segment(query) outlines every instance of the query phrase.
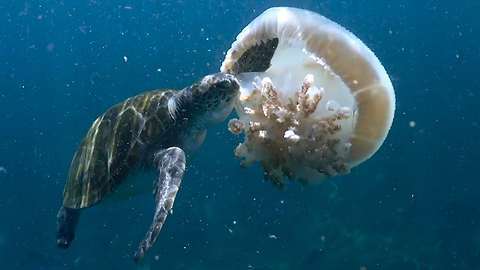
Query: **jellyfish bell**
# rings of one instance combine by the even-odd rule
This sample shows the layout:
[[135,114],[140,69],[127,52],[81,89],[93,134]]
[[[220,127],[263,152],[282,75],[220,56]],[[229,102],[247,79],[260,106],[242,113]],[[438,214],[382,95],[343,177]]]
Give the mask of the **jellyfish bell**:
[[265,178],[280,188],[284,187],[285,179],[298,180],[304,183],[321,182],[325,177],[348,173],[350,169],[371,157],[380,147],[387,135],[393,120],[395,107],[395,97],[392,84],[383,66],[371,50],[359,39],[343,27],[316,13],[300,9],[287,7],[275,7],[267,10],[245,27],[230,48],[222,65],[221,71],[235,75],[241,84],[241,95],[235,106],[239,119],[231,119],[228,129],[235,134],[245,133],[245,141],[236,148],[235,155],[243,160],[240,166],[248,166],[258,161],[265,173]]

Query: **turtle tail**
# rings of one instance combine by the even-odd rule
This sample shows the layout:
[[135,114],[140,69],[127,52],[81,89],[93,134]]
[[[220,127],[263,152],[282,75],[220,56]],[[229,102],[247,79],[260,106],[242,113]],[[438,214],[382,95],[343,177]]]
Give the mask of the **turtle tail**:
[[57,216],[57,228],[56,232],[57,240],[57,246],[64,249],[68,248],[75,237],[75,229],[79,219],[80,215],[80,209],[75,209],[62,206]]

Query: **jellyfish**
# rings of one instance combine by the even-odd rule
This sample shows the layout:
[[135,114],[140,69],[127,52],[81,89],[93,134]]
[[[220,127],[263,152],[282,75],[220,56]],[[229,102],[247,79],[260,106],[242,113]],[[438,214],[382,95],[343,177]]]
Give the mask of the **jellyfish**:
[[265,179],[271,181],[277,188],[284,188],[287,180],[297,180],[304,184],[322,182],[325,178],[349,173],[351,168],[367,160],[380,148],[388,133],[394,117],[395,97],[393,86],[383,66],[371,50],[356,36],[338,24],[314,12],[290,7],[275,7],[265,11],[242,30],[228,51],[220,71],[235,75],[241,84],[241,94],[235,106],[238,117],[231,120],[228,125],[230,131],[235,134],[244,134],[244,141],[235,148],[235,155],[241,159],[240,166],[247,167],[258,161],[264,172]]

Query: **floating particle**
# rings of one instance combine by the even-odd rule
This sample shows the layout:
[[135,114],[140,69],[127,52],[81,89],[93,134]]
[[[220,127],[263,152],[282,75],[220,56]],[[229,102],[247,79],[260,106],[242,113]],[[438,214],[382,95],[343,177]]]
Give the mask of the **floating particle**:
[[54,47],[54,43],[50,43],[46,46],[46,50],[50,53],[53,51]]

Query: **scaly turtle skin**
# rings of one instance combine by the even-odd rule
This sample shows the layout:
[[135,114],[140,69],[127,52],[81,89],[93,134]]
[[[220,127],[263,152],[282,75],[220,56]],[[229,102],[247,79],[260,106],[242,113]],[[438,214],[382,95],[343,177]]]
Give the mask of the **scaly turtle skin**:
[[156,210],[152,224],[134,256],[134,260],[138,261],[153,244],[161,229],[169,211],[171,210],[184,173],[187,154],[198,149],[204,140],[207,128],[225,120],[232,110],[239,93],[238,81],[231,75],[218,73],[205,77],[194,84],[180,91],[174,90],[156,90],[140,94],[112,107],[95,121],[82,141],[74,156],[63,195],[63,204],[57,216],[57,246],[63,248],[68,248],[73,240],[75,229],[82,209],[92,206],[107,198],[124,197],[133,196],[140,192],[151,192],[151,182],[143,187],[136,182],[135,174],[140,171],[154,171],[157,176],[153,185],[153,191],[156,201]]

